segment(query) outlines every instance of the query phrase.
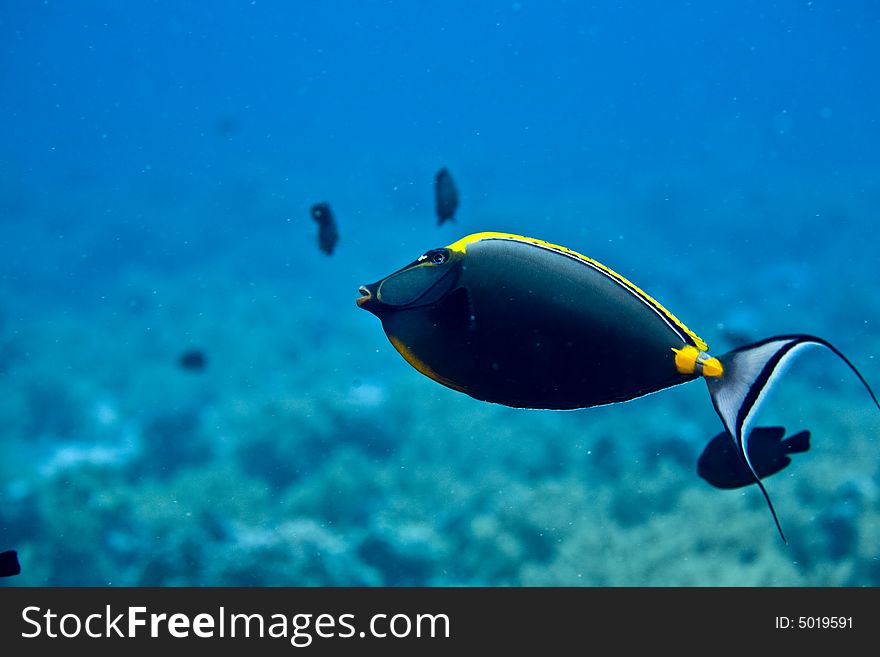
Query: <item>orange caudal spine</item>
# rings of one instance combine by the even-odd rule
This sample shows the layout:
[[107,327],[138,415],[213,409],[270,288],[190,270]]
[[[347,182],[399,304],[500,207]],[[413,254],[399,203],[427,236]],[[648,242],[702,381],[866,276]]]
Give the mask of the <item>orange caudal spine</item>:
[[724,368],[720,361],[717,359],[691,345],[686,345],[680,349],[672,348],[672,350],[675,354],[675,364],[679,373],[686,374],[696,374],[708,377],[719,377],[723,374]]

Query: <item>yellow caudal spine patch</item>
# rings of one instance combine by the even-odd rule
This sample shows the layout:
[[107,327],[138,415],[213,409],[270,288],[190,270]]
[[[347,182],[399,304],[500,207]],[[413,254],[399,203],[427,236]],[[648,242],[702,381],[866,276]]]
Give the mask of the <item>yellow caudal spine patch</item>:
[[709,354],[690,345],[686,345],[680,349],[671,348],[675,355],[675,363],[677,371],[682,374],[696,374],[708,377],[720,377],[723,373],[723,367],[718,359],[710,356]]

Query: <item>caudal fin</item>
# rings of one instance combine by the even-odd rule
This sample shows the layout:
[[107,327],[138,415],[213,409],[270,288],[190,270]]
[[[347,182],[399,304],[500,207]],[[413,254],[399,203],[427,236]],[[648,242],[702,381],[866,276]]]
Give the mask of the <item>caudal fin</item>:
[[783,540],[787,542],[775,510],[766,489],[758,476],[749,455],[747,439],[750,434],[751,423],[772,385],[781,375],[799,351],[809,346],[820,346],[829,349],[848,365],[866,388],[875,404],[880,410],[880,403],[865,379],[849,359],[830,343],[820,338],[807,335],[788,335],[770,338],[732,351],[719,357],[724,369],[721,377],[705,377],[716,410],[729,434],[733,437],[738,454],[755,480],[766,500],[777,528]]

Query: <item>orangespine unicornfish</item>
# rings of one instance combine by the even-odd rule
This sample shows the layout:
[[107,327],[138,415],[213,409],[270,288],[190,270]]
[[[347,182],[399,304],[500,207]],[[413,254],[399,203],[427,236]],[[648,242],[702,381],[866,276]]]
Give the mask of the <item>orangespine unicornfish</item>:
[[706,343],[650,295],[608,267],[570,249],[536,239],[506,233],[484,232],[467,236],[443,248],[431,249],[410,264],[373,284],[361,286],[358,306],[378,316],[392,345],[419,372],[442,384],[478,399],[514,407],[542,409],[577,409],[625,401],[700,378],[706,379],[712,401],[740,460],[764,496],[781,537],[786,540],[775,509],[751,459],[748,441],[753,419],[770,388],[795,355],[809,345],[825,347],[842,359],[862,382],[878,409],[880,404],[864,377],[840,351],[823,339],[808,335],[788,335],[770,338],[713,358]]

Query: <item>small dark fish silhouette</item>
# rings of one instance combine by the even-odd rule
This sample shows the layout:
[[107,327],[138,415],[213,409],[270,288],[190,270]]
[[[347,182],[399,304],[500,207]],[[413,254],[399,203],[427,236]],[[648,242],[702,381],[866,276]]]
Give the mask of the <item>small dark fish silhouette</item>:
[[334,216],[328,203],[322,202],[312,206],[311,211],[311,216],[319,225],[318,243],[321,251],[328,255],[332,254],[338,240],[339,236],[338,230]]
[[447,168],[441,168],[437,173],[435,177],[435,192],[436,212],[438,219],[438,225],[442,225],[446,221],[452,221],[459,204],[459,197],[458,192],[451,175]]
[[21,567],[18,560],[17,552],[14,550],[11,550],[0,553],[0,577],[6,577],[19,575],[21,571]]
[[[748,441],[748,453],[756,475],[762,479],[774,474],[788,466],[791,461],[789,454],[807,452],[810,447],[810,432],[805,430],[784,439],[785,429],[781,427],[758,427],[751,432]],[[734,441],[726,431],[714,436],[698,459],[697,472],[702,478],[715,487],[723,489],[731,489],[756,484],[757,480],[741,457]]]
[[189,349],[181,354],[178,359],[178,363],[181,368],[186,370],[198,372],[204,370],[207,364],[207,357],[204,351],[200,349]]
[[239,131],[240,125],[237,119],[231,116],[219,116],[214,123],[214,130],[217,135],[222,136],[229,136]]

